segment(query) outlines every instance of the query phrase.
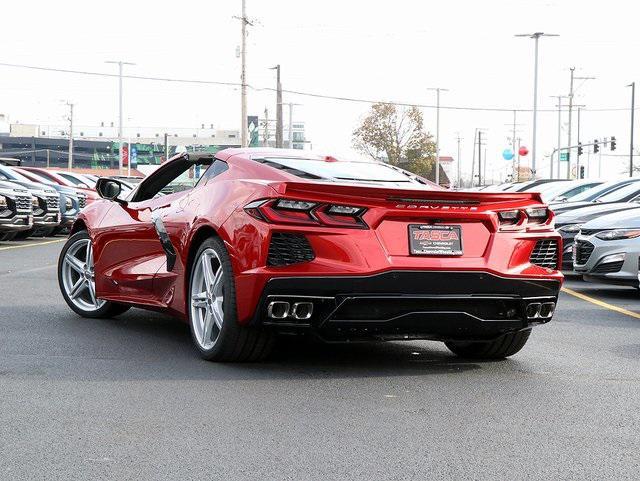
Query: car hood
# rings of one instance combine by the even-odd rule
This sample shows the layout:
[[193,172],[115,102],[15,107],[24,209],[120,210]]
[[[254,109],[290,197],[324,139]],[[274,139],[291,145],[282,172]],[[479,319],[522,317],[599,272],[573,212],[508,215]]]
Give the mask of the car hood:
[[635,203],[612,203],[610,204],[590,204],[586,207],[562,213],[556,215],[555,219],[555,223],[557,226],[561,226],[569,224],[582,224],[589,221],[609,214],[627,210],[640,208],[640,205]]
[[598,217],[584,224],[582,229],[603,229],[640,228],[640,210],[636,209],[631,209],[620,212],[610,214]]
[[15,180],[17,181],[9,181],[12,183],[17,184],[27,189],[33,193],[41,196],[46,195],[57,194],[57,191],[52,187],[39,184],[32,182],[27,182],[21,181]]
[[20,192],[28,192],[28,189],[16,183],[10,181],[6,181],[2,180],[4,181],[0,181],[0,189],[7,191],[14,191],[16,190]]
[[585,207],[594,205],[594,202],[584,201],[578,202],[569,202],[551,203],[549,207],[553,212],[558,214]]

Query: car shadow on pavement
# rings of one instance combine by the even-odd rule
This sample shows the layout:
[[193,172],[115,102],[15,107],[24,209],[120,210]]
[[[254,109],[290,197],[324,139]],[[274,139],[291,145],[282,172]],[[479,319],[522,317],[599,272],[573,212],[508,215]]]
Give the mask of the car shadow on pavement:
[[[55,309],[48,334],[37,340],[44,346],[22,345],[9,339],[0,343],[0,370],[9,375],[44,375],[48,378],[68,378],[90,380],[163,380],[174,379],[245,380],[287,378],[348,378],[422,376],[459,373],[482,368],[483,363],[458,358],[447,351],[443,344],[437,342],[415,341],[339,344],[324,344],[301,338],[288,338],[277,345],[274,354],[264,362],[248,363],[213,363],[202,360],[193,346],[189,326],[169,316],[134,309],[115,319],[84,319]],[[29,319],[29,313],[25,312],[23,319]]]

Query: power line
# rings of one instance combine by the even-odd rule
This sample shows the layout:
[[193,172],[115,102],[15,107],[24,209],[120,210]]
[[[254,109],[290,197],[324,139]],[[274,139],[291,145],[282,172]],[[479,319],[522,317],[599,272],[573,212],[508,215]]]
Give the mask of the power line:
[[[396,101],[331,95],[297,90],[283,89],[282,92],[294,95],[331,100],[359,103],[374,104],[378,103],[408,107],[416,107],[428,109],[436,109],[437,105],[424,104],[401,101]],[[206,85],[217,85],[237,88],[242,87],[242,83],[208,80],[132,75],[122,75],[122,78],[137,80],[157,81],[173,83],[180,83]],[[71,74],[113,78],[120,75],[101,72],[67,69],[8,63],[0,62],[0,66],[12,68],[17,68]],[[447,106],[441,105],[440,109],[459,111],[498,112],[533,112],[533,109],[494,107],[456,106]],[[582,110],[595,112],[620,111],[629,111],[629,108],[590,108]],[[278,89],[271,87],[260,87],[246,84],[247,87],[254,91],[265,91],[274,92]],[[556,109],[538,109],[538,112],[556,112]]]

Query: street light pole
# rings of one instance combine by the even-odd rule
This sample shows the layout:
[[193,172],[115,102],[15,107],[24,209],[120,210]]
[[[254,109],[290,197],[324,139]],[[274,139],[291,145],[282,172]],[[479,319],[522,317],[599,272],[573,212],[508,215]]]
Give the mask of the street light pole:
[[123,157],[122,153],[123,141],[123,65],[135,65],[135,63],[120,61],[106,61],[105,63],[118,65],[119,93],[119,113],[118,132],[119,154],[119,170],[121,174],[123,164]]
[[635,82],[632,83],[632,102],[631,115],[630,138],[630,177],[634,176],[633,175],[633,150],[634,134],[635,100]]
[[281,70],[280,63],[274,67],[271,68],[271,70],[276,70],[277,81],[276,88],[276,139],[275,137],[276,148],[283,148],[283,123],[282,100]]
[[530,34],[519,34],[515,37],[526,37],[534,39],[535,44],[534,51],[534,89],[533,112],[532,144],[531,154],[532,164],[532,174],[535,179],[536,176],[536,151],[537,129],[537,102],[538,94],[537,96],[538,84],[538,54],[539,38],[543,36],[560,36],[557,34],[548,34],[541,32],[537,32]]
[[427,90],[436,91],[436,154],[435,177],[435,181],[436,185],[440,186],[440,142],[439,144],[440,132],[439,128],[440,122],[440,91],[448,91],[448,89],[442,88],[436,87],[438,88],[428,88]]
[[247,107],[247,95],[246,72],[246,47],[247,25],[248,23],[246,15],[246,0],[242,0],[241,33],[241,146],[245,149],[248,145],[248,130]]

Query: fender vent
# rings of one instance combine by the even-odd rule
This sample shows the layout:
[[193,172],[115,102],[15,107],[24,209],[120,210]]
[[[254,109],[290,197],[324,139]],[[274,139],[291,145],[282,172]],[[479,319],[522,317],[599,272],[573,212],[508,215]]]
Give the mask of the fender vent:
[[315,254],[308,240],[304,235],[288,233],[272,233],[267,262],[267,266],[284,266],[311,261],[315,258]]
[[530,256],[530,262],[533,264],[550,269],[556,269],[558,262],[558,246],[556,240],[538,240]]

